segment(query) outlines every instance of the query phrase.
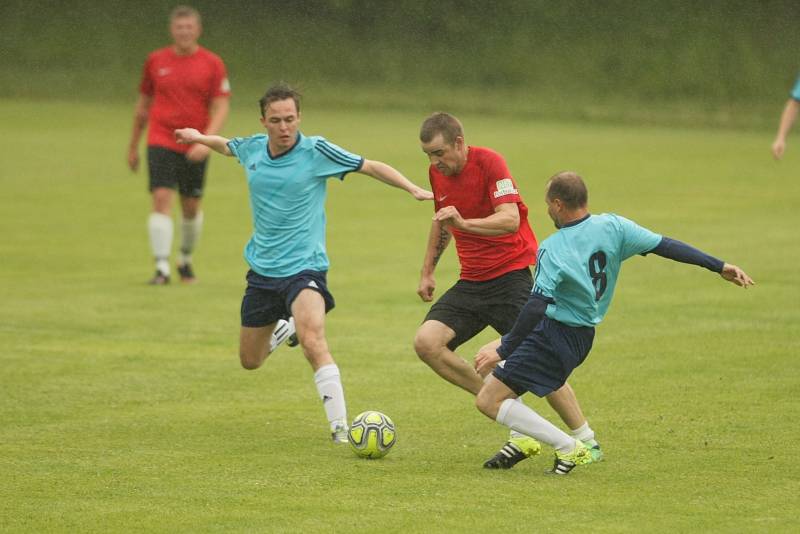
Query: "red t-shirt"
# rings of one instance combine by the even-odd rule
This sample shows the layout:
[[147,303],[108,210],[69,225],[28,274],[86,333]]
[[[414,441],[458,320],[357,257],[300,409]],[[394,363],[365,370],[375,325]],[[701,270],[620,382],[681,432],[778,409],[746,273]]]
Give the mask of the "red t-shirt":
[[446,206],[454,206],[464,219],[485,218],[495,213],[495,207],[504,203],[516,203],[519,209],[520,223],[517,232],[499,236],[484,236],[456,229],[452,229],[461,266],[461,280],[482,281],[496,278],[508,272],[521,269],[534,264],[538,245],[527,218],[528,210],[518,192],[516,185],[502,156],[490,149],[470,146],[466,164],[458,175],[446,176],[433,166],[429,167],[429,176],[434,196],[434,206],[437,211]]
[[191,55],[179,55],[170,46],[151,52],[145,63],[140,88],[141,94],[153,97],[149,115],[148,145],[157,145],[183,154],[188,151],[190,145],[178,145],[174,139],[174,130],[178,128],[191,127],[204,131],[209,121],[209,106],[213,98],[230,95],[230,89],[224,64],[219,56],[201,47]]

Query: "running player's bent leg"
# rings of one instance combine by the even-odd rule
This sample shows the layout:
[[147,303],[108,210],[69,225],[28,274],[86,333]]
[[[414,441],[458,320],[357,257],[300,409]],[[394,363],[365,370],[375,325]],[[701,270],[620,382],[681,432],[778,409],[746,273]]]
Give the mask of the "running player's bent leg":
[[454,352],[446,346],[455,336],[455,332],[442,322],[435,320],[427,320],[421,325],[416,334],[414,342],[414,347],[418,356],[440,376],[449,382],[475,395],[482,388],[483,380],[471,366]]
[[239,349],[240,361],[243,368],[250,370],[258,369],[263,364],[269,353],[269,345],[268,341],[275,327],[275,323],[262,327],[250,327],[242,326],[240,332],[240,342]]
[[314,372],[315,383],[330,425],[332,440],[337,443],[346,443],[347,416],[345,400],[339,370],[330,352],[325,335],[325,301],[320,293],[311,289],[303,289],[290,305],[300,345]]

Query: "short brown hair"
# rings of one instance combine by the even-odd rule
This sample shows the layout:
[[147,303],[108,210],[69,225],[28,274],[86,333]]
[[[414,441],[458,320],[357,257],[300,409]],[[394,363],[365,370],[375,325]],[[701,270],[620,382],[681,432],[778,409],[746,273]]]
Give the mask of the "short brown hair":
[[583,180],[577,173],[570,171],[556,173],[548,182],[547,197],[550,200],[560,199],[568,209],[575,209],[585,207],[588,202],[588,190]]
[[170,16],[170,22],[178,18],[188,17],[192,17],[196,18],[197,22],[200,23],[201,19],[200,13],[194,8],[190,6],[184,5],[178,5],[171,11]]
[[265,93],[259,101],[260,111],[263,118],[265,115],[265,110],[271,102],[285,100],[290,98],[294,100],[297,112],[300,113],[300,103],[301,95],[299,91],[288,84],[284,82],[278,82],[267,89]]
[[428,143],[432,141],[437,134],[441,134],[445,142],[449,144],[454,144],[456,137],[464,137],[464,131],[461,122],[456,118],[448,113],[440,112],[436,112],[427,118],[423,123],[420,130],[420,140],[424,143]]

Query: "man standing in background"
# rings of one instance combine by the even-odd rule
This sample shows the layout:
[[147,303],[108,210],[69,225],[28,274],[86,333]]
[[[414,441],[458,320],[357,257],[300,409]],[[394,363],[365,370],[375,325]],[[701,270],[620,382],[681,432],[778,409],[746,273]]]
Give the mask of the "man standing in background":
[[138,143],[149,120],[147,151],[149,175],[149,187],[153,201],[153,210],[148,219],[148,234],[157,269],[150,285],[164,285],[170,282],[170,257],[173,233],[172,208],[175,189],[179,190],[182,212],[180,257],[177,267],[182,282],[191,283],[195,281],[191,256],[201,232],[204,217],[200,208],[209,148],[200,144],[178,145],[172,132],[179,127],[193,127],[209,135],[217,134],[228,116],[230,88],[224,63],[218,56],[197,44],[202,31],[200,14],[189,6],[177,6],[170,15],[170,28],[173,44],[152,52],[146,60],[140,85],[128,155],[128,166],[135,172],[139,166]]

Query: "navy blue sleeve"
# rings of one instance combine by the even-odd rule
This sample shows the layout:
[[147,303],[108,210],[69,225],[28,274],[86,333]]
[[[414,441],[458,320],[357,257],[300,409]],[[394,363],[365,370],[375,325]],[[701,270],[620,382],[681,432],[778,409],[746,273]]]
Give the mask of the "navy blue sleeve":
[[499,356],[504,360],[511,354],[534,329],[544,316],[548,303],[542,296],[532,292],[526,304],[521,311],[511,331],[502,337],[501,344],[497,350]]
[[667,237],[663,237],[660,243],[653,249],[649,252],[679,262],[697,265],[718,273],[722,271],[724,265],[723,261],[709,255],[685,243]]

